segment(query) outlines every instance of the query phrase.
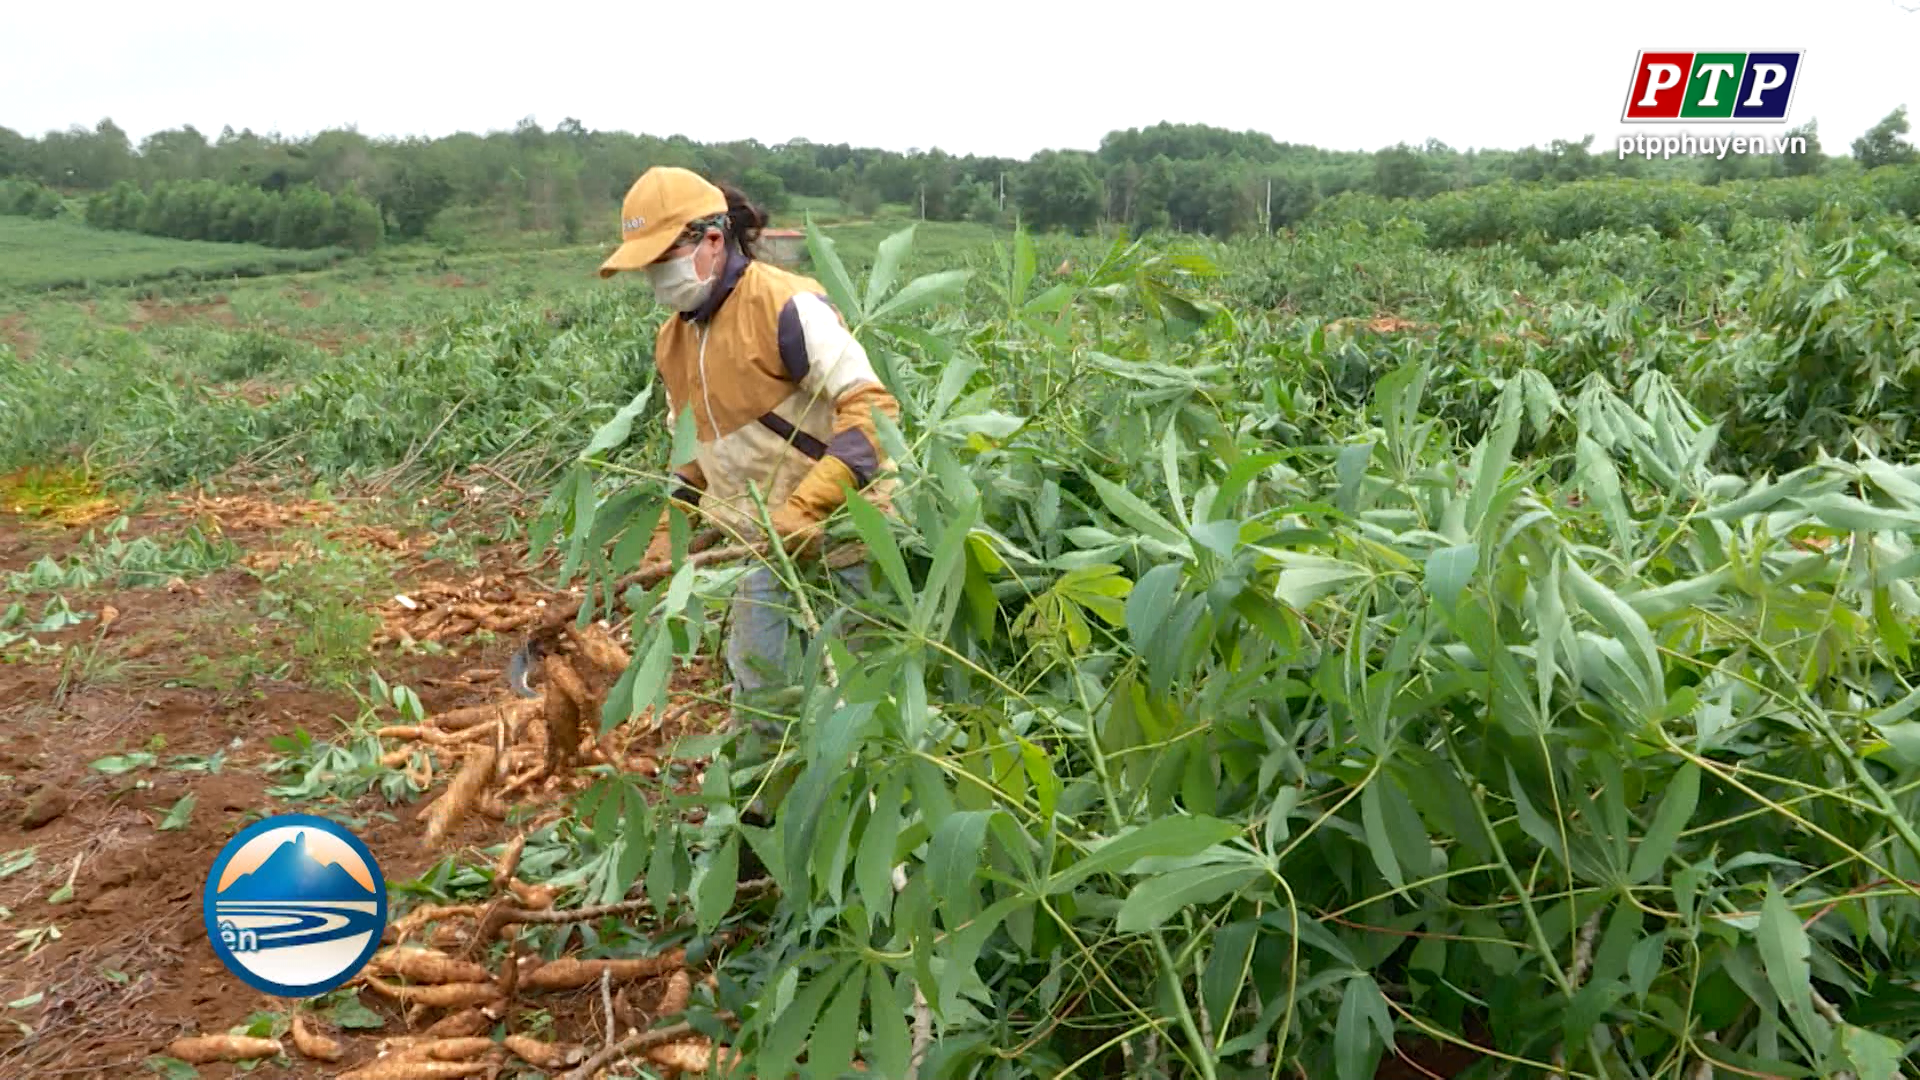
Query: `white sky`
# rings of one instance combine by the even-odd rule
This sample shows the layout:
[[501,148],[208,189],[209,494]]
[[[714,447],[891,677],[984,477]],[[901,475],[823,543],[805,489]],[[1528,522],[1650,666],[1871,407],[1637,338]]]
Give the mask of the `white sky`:
[[[1805,49],[1788,125],[1817,119],[1827,153],[1845,153],[1851,140],[1903,102],[1920,130],[1920,0],[1620,0],[1602,4],[1472,0],[1444,3],[1239,0],[1153,0],[1144,19],[1122,18],[1115,3],[997,0],[928,5],[892,0],[689,3],[506,0],[509,21],[483,20],[470,5],[354,0],[304,4],[105,2],[75,8],[40,2],[10,3],[0,41],[0,124],[31,135],[110,117],[134,138],[189,122],[212,137],[225,125],[295,136],[349,124],[372,136],[508,129],[528,114],[548,129],[569,115],[591,127],[713,140],[753,137],[1024,157],[1042,148],[1094,148],[1106,131],[1173,120],[1264,131],[1281,140],[1358,151],[1435,137],[1457,148],[1512,148],[1593,133],[1597,152],[1628,132],[1678,133],[1675,126],[1621,126],[1619,116],[1637,50]],[[1679,125],[1695,134],[1779,132],[1775,125]]]

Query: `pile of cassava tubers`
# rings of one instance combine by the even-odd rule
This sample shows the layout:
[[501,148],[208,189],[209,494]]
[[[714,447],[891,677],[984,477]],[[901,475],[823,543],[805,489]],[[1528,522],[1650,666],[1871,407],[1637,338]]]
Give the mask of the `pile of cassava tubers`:
[[455,641],[483,629],[502,634],[514,633],[538,620],[545,605],[559,595],[519,586],[498,575],[474,579],[464,584],[429,581],[390,599],[377,611],[384,625],[372,643],[377,647],[389,644],[407,645],[427,641],[444,643]]
[[[509,842],[495,867],[492,899],[465,905],[424,905],[387,926],[382,948],[352,982],[403,1007],[411,1033],[382,1039],[377,1057],[339,1076],[335,1080],[433,1080],[496,1077],[513,1059],[571,1080],[585,1080],[625,1057],[642,1058],[669,1076],[724,1071],[729,1053],[684,1022],[656,1028],[657,1022],[680,1015],[690,1003],[696,976],[677,947],[656,956],[608,959],[563,958],[545,962],[521,952],[515,937],[516,926],[581,921],[616,913],[608,908],[554,911],[551,887],[525,885],[516,876],[525,837]],[[497,1041],[489,1034],[499,1027],[512,1031],[516,1006],[532,995],[597,989],[611,1011],[605,1048],[591,1055],[587,1044],[544,1040],[527,1034],[509,1034]],[[208,1034],[174,1040],[165,1053],[190,1064],[261,1059],[286,1054],[280,1039]],[[341,1042],[313,1026],[309,1015],[295,1013],[289,1033],[299,1055],[333,1064],[347,1056]],[[508,944],[497,973],[476,960],[497,940]],[[424,932],[425,944],[409,944],[409,939]],[[623,912],[633,904],[611,905]]]
[[504,820],[510,801],[523,801],[538,784],[558,785],[574,765],[615,764],[624,771],[653,776],[661,770],[657,759],[645,752],[628,753],[624,740],[642,732],[619,730],[597,735],[602,703],[629,663],[628,653],[597,623],[583,629],[569,625],[564,630],[562,647],[542,657],[543,686],[539,698],[522,699],[503,688],[497,701],[450,710],[416,725],[383,727],[375,733],[381,739],[408,743],[383,755],[382,765],[404,770],[418,789],[429,789],[437,774],[453,773],[445,791],[426,808],[426,846],[437,847],[475,813]]

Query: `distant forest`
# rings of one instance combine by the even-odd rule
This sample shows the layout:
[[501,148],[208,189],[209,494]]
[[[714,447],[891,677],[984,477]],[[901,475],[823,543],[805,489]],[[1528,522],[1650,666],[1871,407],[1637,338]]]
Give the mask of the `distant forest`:
[[311,201],[313,221],[327,220],[322,193],[339,206],[331,232],[390,240],[427,237],[437,217],[449,207],[477,208],[507,228],[559,232],[571,240],[596,233],[634,178],[651,165],[679,165],[734,183],[774,213],[833,200],[850,214],[871,217],[885,206],[931,220],[1001,223],[1018,216],[1031,228],[1083,231],[1118,223],[1136,233],[1163,228],[1222,237],[1286,227],[1345,191],[1412,199],[1503,181],[1548,184],[1606,177],[1686,178],[1703,184],[1903,163],[1914,158],[1903,107],[1852,145],[1852,157],[1824,153],[1813,123],[1787,133],[1807,138],[1807,155],[1735,155],[1722,158],[1618,159],[1612,146],[1595,147],[1593,135],[1515,150],[1460,151],[1435,141],[1365,152],[1332,151],[1278,141],[1265,133],[1170,123],[1109,133],[1096,151],[1046,150],[1025,159],[955,155],[937,149],[896,151],[794,140],[772,146],[753,141],[700,144],[689,139],[589,130],[570,118],[548,130],[527,119],[509,131],[405,139],[373,138],[352,130],[329,130],[298,140],[228,128],[212,137],[189,126],[160,132],[135,143],[110,120],[33,137],[0,126],[0,176],[71,198],[91,194],[96,224],[124,227],[127,215],[140,216],[155,190],[195,191],[197,200],[259,201],[259,194]]

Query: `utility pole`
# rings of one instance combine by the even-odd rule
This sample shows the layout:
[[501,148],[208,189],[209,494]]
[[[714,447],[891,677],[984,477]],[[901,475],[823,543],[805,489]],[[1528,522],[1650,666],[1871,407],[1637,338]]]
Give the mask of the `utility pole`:
[[999,185],[998,206],[999,210],[1004,211],[1005,193],[1005,174],[1003,170],[999,175]]
[[1265,228],[1268,235],[1272,234],[1271,211],[1272,181],[1270,175],[1266,183],[1266,200],[1264,220]]

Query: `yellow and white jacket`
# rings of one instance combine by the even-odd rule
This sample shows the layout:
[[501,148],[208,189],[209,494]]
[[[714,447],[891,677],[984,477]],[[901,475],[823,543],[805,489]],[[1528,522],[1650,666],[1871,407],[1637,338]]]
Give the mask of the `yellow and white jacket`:
[[816,280],[731,251],[718,283],[702,309],[669,317],[658,333],[654,359],[667,391],[669,425],[690,409],[697,433],[697,457],[677,472],[683,485],[675,497],[692,504],[715,525],[748,540],[762,533],[747,485],[756,483],[770,513],[786,508],[817,523],[844,502],[843,484],[883,506],[893,481],[874,478],[892,465],[881,452],[872,413],[876,408],[897,422],[898,403],[878,378],[864,350]]

